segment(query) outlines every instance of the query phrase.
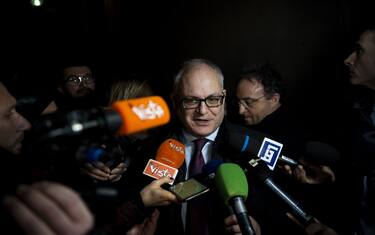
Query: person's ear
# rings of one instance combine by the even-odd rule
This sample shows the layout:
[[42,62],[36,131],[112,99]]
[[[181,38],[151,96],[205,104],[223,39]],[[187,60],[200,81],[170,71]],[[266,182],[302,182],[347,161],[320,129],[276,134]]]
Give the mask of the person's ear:
[[279,104],[280,100],[280,94],[278,93],[276,93],[272,95],[271,99],[272,103],[277,104]]
[[179,108],[179,104],[177,98],[178,100],[178,95],[174,93],[173,92],[170,96],[170,97],[172,104],[174,110],[178,110]]
[[59,84],[58,88],[57,88],[59,92],[64,93],[64,90],[61,84],[60,86]]

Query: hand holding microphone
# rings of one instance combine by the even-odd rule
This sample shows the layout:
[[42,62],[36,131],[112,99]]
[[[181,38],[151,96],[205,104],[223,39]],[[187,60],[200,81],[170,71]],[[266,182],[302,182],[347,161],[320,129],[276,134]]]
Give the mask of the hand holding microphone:
[[[231,215],[230,215],[224,219],[225,229],[225,231],[229,234],[241,235],[241,229],[239,225],[238,221],[235,215],[233,214]],[[250,221],[254,228],[255,232],[257,235],[261,234],[261,231],[260,226],[256,220],[251,216],[249,214],[249,217]]]
[[110,168],[105,164],[99,161],[95,161],[97,162],[88,162],[84,164],[81,168],[81,171],[85,174],[97,180],[115,182],[121,179],[123,173],[126,171],[127,167],[125,163],[120,163],[117,165],[112,169]]
[[301,183],[310,184],[316,184],[331,183],[335,181],[335,174],[330,166],[335,164],[340,158],[340,154],[338,150],[331,146],[325,143],[315,141],[311,141],[306,143],[303,155],[299,161],[298,165],[285,165],[280,168],[287,174],[291,176],[296,180]]
[[156,156],[156,160],[150,159],[142,173],[156,179],[151,183],[141,190],[141,195],[142,199],[145,206],[152,206],[169,205],[170,203],[177,202],[177,199],[175,195],[169,191],[162,188],[162,185],[167,184],[173,184],[175,178],[178,172],[178,168],[182,165],[185,158],[185,146],[180,142],[174,139],[167,139],[160,145],[157,151]]
[[[174,180],[178,172],[178,168],[182,167],[185,157],[185,145],[178,141],[174,139],[167,139],[160,145],[157,151],[155,161],[154,159],[150,159],[147,164],[143,172],[143,174],[147,175],[156,179],[159,179],[163,177],[168,177]],[[173,184],[172,180],[169,184]]]
[[228,141],[229,147],[237,151],[249,154],[249,155],[258,157],[267,163],[267,165],[272,171],[279,161],[279,168],[286,174],[294,177],[298,181],[302,183],[315,184],[330,183],[335,181],[335,175],[330,166],[338,161],[340,155],[337,149],[325,143],[314,141],[307,142],[304,151],[303,156],[299,157],[299,161],[297,161],[284,155],[282,151],[283,144],[277,142],[266,137],[268,136],[259,132],[243,128],[242,132],[236,132],[230,133]]
[[[231,163],[224,163],[219,166],[217,170],[215,180],[217,189],[221,198],[223,199],[224,203],[230,207],[233,211],[236,217],[240,229],[242,234],[249,235],[254,235],[255,231],[248,215],[246,207],[244,200],[246,200],[248,193],[248,186],[246,177],[242,169],[238,165]],[[233,219],[227,218],[226,222],[229,227],[232,227],[231,232],[236,232],[233,229]]]

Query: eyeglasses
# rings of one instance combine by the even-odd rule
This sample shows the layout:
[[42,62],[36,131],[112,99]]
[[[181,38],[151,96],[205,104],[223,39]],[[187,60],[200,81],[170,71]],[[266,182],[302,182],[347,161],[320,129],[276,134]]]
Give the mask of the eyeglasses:
[[78,86],[81,82],[90,83],[94,82],[94,80],[95,80],[91,74],[86,74],[81,76],[77,75],[72,75],[66,78],[65,81],[67,83],[69,83],[75,86]]
[[200,106],[203,101],[206,105],[206,106],[211,108],[213,107],[217,107],[222,105],[225,97],[224,93],[222,96],[213,95],[203,99],[200,99],[196,97],[186,97],[181,99],[183,107],[186,109],[194,109],[200,107]]
[[266,96],[264,94],[263,96],[256,98],[251,98],[249,97],[238,99],[235,100],[234,104],[238,106],[242,105],[246,108],[249,108],[264,97]]

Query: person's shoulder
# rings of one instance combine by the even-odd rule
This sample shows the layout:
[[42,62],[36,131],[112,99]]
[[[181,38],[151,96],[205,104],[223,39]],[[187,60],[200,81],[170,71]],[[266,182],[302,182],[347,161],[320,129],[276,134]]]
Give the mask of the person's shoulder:
[[265,136],[265,134],[253,128],[238,124],[225,120],[222,124],[220,130],[220,132],[230,134],[239,134],[244,136],[249,135]]
[[237,124],[227,120],[224,120],[220,127],[222,130],[226,130],[232,132],[242,132],[247,129],[249,129],[244,126],[239,124]]

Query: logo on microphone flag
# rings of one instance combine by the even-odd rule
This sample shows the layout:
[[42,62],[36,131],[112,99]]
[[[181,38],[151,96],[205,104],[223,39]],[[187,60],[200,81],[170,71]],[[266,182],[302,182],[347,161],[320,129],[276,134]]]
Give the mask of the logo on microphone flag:
[[[150,159],[147,164],[143,172],[143,174],[147,175],[156,179],[159,179],[165,176],[175,179],[176,176],[178,172],[178,169],[174,168],[162,163],[157,161],[153,159]],[[172,185],[173,183],[174,182],[169,183]]]
[[151,100],[149,100],[147,104],[148,105],[142,104],[136,105],[132,107],[132,111],[138,116],[140,120],[151,120],[159,118],[162,118],[165,114],[165,113],[162,107],[158,103],[154,102]]
[[279,156],[280,155],[283,144],[280,143],[268,138],[264,138],[260,149],[258,153],[258,157],[267,163],[268,167],[272,170],[274,170],[276,164]]

